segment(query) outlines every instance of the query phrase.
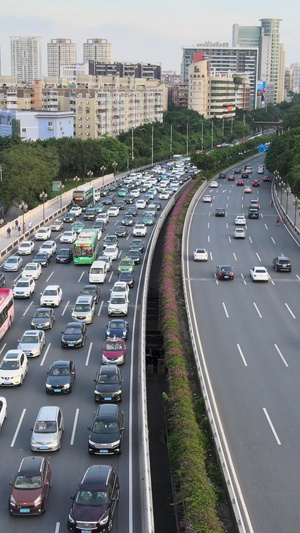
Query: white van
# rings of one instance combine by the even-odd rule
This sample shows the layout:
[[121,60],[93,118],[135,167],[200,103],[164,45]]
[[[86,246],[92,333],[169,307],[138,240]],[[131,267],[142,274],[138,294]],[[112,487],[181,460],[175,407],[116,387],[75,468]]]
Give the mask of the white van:
[[90,268],[89,275],[89,283],[104,283],[107,273],[107,265],[105,261],[94,261]]

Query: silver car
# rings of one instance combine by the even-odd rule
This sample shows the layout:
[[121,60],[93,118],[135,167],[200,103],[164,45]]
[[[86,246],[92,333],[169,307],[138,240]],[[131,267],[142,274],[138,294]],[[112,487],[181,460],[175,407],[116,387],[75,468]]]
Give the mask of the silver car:
[[235,228],[233,235],[234,238],[241,238],[245,239],[246,235],[245,229],[241,227],[237,227],[239,228]]
[[4,264],[4,271],[18,271],[21,267],[23,263],[23,261],[22,257],[17,256],[13,255],[14,256],[9,257]]
[[45,346],[45,332],[42,330],[26,330],[19,341],[17,348],[23,351],[27,357],[36,357],[40,356],[44,346]]
[[45,406],[40,408],[38,415],[33,428],[30,444],[32,451],[45,451],[47,452],[59,450],[61,445],[61,440],[64,429],[64,421],[62,412],[60,408],[56,406]]

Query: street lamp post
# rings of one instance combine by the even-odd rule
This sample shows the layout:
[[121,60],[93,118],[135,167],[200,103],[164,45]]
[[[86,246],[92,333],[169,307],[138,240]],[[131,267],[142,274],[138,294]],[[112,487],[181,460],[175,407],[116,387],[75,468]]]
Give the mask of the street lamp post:
[[284,183],[282,179],[279,183],[279,184],[281,188],[281,204],[282,206],[282,201],[283,189]]
[[118,165],[118,164],[115,160],[112,164],[114,176],[114,180],[115,178],[116,168]]
[[186,131],[187,136],[186,143],[186,154],[188,157],[189,149],[189,125],[187,122]]
[[154,128],[152,124],[151,144],[151,163],[153,167],[154,159]]
[[25,233],[25,223],[24,216],[28,209],[28,205],[23,201],[19,204],[18,208],[22,211],[22,218],[23,234]]
[[170,159],[172,159],[173,151],[173,126],[171,123],[170,128]]
[[65,185],[61,183],[60,183],[59,187],[60,193],[60,209],[62,209],[62,198],[63,190],[65,187]]
[[294,225],[296,228],[296,220],[297,214],[297,210],[299,207],[299,200],[300,199],[296,198],[294,200],[295,211],[294,212]]
[[104,177],[106,168],[103,164],[100,168],[102,175],[102,187],[104,187]]
[[131,135],[131,158],[133,162],[134,159],[134,129],[132,126]]
[[287,186],[286,189],[286,196],[287,194],[286,203],[286,214],[288,214],[288,197],[291,192],[291,190],[290,186]]
[[93,176],[93,173],[90,169],[87,173],[87,174],[89,181],[91,181]]
[[48,196],[48,194],[43,191],[41,192],[43,193],[40,193],[39,197],[42,201],[43,205],[43,222],[45,218],[45,202]]

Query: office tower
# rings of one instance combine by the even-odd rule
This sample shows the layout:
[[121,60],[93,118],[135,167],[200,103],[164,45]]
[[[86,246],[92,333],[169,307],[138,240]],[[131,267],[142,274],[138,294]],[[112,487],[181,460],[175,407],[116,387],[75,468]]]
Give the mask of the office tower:
[[112,43],[107,42],[107,39],[94,38],[90,39],[87,39],[87,43],[83,43],[83,63],[91,60],[104,63],[113,63],[113,56]]
[[27,37],[10,37],[11,59],[11,75],[16,77],[19,82],[32,84],[34,80],[41,79],[42,75],[41,68],[41,45],[42,37],[29,36]]
[[51,42],[47,44],[48,73],[49,77],[61,77],[61,66],[67,64],[72,64],[77,62],[77,47],[76,43],[72,43],[70,39],[51,39]]
[[300,63],[297,62],[290,65],[290,68],[292,72],[292,90],[297,93],[299,93],[300,91]]
[[274,85],[274,103],[279,103],[281,100],[281,94],[282,96],[281,87],[284,82],[284,68],[283,71],[283,81],[281,80],[282,74],[282,69],[280,66],[280,54],[279,31],[279,26],[281,19],[266,19],[260,19],[262,28],[264,31],[264,36],[271,38],[271,44],[269,56],[268,61],[265,66],[265,74],[267,85],[271,84]]

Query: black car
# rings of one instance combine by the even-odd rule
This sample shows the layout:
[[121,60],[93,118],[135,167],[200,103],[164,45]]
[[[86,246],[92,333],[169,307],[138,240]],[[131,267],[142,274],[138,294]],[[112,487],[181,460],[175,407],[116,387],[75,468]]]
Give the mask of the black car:
[[103,249],[107,248],[105,247],[111,245],[117,245],[118,247],[118,239],[117,235],[112,234],[108,234],[104,237],[103,242]]
[[255,207],[250,207],[248,211],[248,218],[251,219],[259,219],[259,209]]
[[59,263],[69,263],[73,258],[73,253],[72,249],[66,248],[62,248],[57,252],[56,257],[56,262]]
[[84,214],[84,220],[95,220],[96,218],[97,213],[95,209],[93,208],[87,208]]
[[245,172],[242,172],[241,175],[241,179],[245,179],[249,178],[249,174]]
[[32,262],[36,263],[40,263],[43,268],[48,266],[51,260],[51,255],[46,252],[38,252],[33,259]]
[[157,211],[161,210],[162,206],[161,202],[157,201],[153,201],[152,204],[156,206]]
[[137,208],[134,206],[130,206],[128,207],[127,207],[125,211],[125,215],[133,215],[135,218],[137,215]]
[[74,213],[71,213],[70,212],[66,213],[63,217],[63,221],[69,223],[71,223],[75,221],[76,219],[76,217]]
[[225,217],[226,213],[226,212],[225,208],[216,208],[215,211],[215,216],[220,217]]
[[115,202],[115,206],[118,207],[119,207],[120,210],[124,210],[126,205],[125,201],[123,200],[118,200]]
[[109,185],[109,192],[114,192],[116,191],[118,187],[117,184],[112,183],[112,184]]
[[129,215],[124,215],[124,217],[122,219],[122,225],[126,226],[130,226],[133,225],[134,221],[134,216],[131,214],[127,214]]
[[125,226],[117,226],[115,230],[115,235],[119,238],[124,238],[128,236],[128,234],[127,230]]
[[122,319],[113,319],[108,322],[106,329],[106,336],[107,338],[111,338],[115,337],[124,339],[125,340],[127,339],[129,331],[129,324],[126,320]]
[[5,274],[2,272],[0,272],[0,287],[3,287],[5,284]]
[[224,280],[233,280],[234,278],[234,273],[231,266],[227,265],[221,265],[216,267],[216,273],[217,279]]
[[76,348],[83,347],[85,343],[87,329],[85,323],[79,322],[69,322],[66,327],[64,332],[62,330],[61,345],[63,347],[69,347]]
[[273,264],[275,271],[286,271],[291,272],[292,270],[292,265],[291,261],[286,257],[281,255],[276,257],[273,260]]
[[226,173],[224,172],[220,172],[218,177],[220,178],[218,179],[226,179]]
[[130,249],[139,250],[142,254],[144,251],[144,244],[142,239],[138,238],[134,238],[131,242],[130,245]]
[[84,286],[81,292],[81,294],[93,296],[95,304],[97,304],[99,300],[100,296],[100,287],[99,289],[98,285],[92,284],[88,284]]
[[133,195],[129,194],[127,194],[124,198],[125,203],[128,204],[132,204],[134,202],[135,198]]
[[76,375],[75,365],[73,361],[58,360],[53,363],[47,373],[46,386],[46,392],[49,393],[61,394],[71,393],[73,385]]
[[109,191],[108,190],[107,188],[100,188],[100,197],[105,197],[107,196]]
[[140,264],[141,262],[142,257],[140,252],[137,250],[131,249],[130,248],[126,254],[126,257],[132,259],[135,265]]
[[119,276],[118,280],[121,281],[126,282],[129,287],[132,288],[133,288],[134,284],[134,276],[133,272],[129,271],[122,271],[119,275]]
[[96,229],[101,229],[103,231],[105,227],[105,222],[102,220],[96,220],[93,225],[92,227]]
[[234,174],[241,174],[241,169],[239,168],[235,168],[234,170]]
[[55,314],[53,309],[51,308],[46,308],[42,307],[37,309],[31,321],[31,328],[34,329],[41,329],[45,330],[48,329],[52,329],[55,319]]
[[113,205],[115,203],[115,199],[114,196],[106,196],[103,201],[103,205]]
[[112,403],[103,404],[105,403],[99,405],[93,416],[91,426],[88,428],[90,432],[88,440],[88,453],[93,454],[105,455],[112,454],[120,454],[122,446],[122,439],[124,427],[124,415],[119,405]]
[[120,489],[118,476],[113,467],[109,465],[93,465],[88,468],[83,477],[74,496],[72,497],[73,502],[70,509],[67,526],[69,531],[73,533],[77,533],[82,530],[82,526],[87,523],[89,528],[93,522],[93,533],[100,533],[104,531],[111,531],[113,526],[113,518],[119,498]]

